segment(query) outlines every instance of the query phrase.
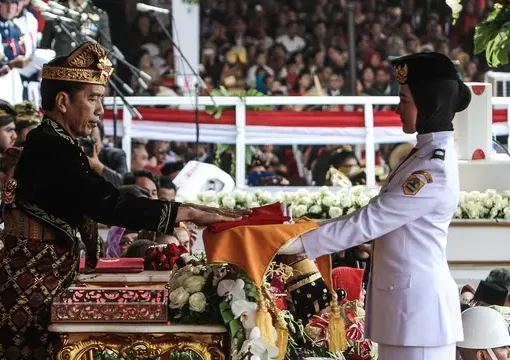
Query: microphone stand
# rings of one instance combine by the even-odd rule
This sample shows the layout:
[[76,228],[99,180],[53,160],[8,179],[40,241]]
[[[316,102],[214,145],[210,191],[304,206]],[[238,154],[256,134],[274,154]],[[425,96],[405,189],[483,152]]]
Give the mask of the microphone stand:
[[[188,60],[182,52],[180,48],[174,43],[172,36],[169,31],[164,25],[161,19],[156,14],[154,17],[174,48],[177,50],[180,56],[184,61],[197,81],[195,85],[195,105],[194,111],[195,115],[196,135],[196,142],[195,146],[196,152],[196,158],[198,161],[199,155],[198,156],[199,139],[199,129],[200,125],[199,116],[199,104],[198,106],[199,89],[200,85],[205,83],[200,76],[191,65]],[[204,87],[206,90],[208,95],[211,99],[214,107],[218,107],[217,106],[213,96],[209,91],[205,85]]]
[[[114,83],[110,78],[108,82],[110,86],[114,92],[114,99],[117,93],[118,97],[119,96],[126,107],[133,117],[138,117],[141,121],[142,117],[135,107],[130,104],[120,90]],[[69,39],[77,44],[81,44],[85,41],[81,41],[76,37],[72,35],[72,32],[62,20],[56,19],[64,33],[69,37]]]

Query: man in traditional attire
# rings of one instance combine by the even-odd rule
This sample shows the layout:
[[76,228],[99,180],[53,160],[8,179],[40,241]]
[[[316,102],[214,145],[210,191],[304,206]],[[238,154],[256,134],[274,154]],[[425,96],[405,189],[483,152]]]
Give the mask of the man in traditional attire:
[[449,226],[458,204],[459,196],[458,161],[456,155],[452,122],[455,114],[467,108],[471,99],[470,89],[458,78],[456,69],[450,59],[439,53],[419,53],[394,60],[395,73],[400,85],[400,103],[396,111],[402,119],[404,132],[411,134],[417,132],[417,145],[406,159],[392,172],[378,195],[368,205],[353,213],[330,221],[289,244],[281,254],[300,253],[303,249],[311,259],[351,248],[373,240],[371,275],[369,280],[367,300],[367,338],[379,343],[379,360],[455,360],[455,343],[463,339],[458,289],[449,271],[446,254],[446,244]]
[[0,259],[0,359],[53,359],[58,346],[58,336],[47,331],[50,320],[50,309],[53,299],[72,283],[78,270],[79,259],[78,228],[87,249],[86,269],[90,271],[97,263],[100,245],[91,221],[139,230],[146,229],[172,234],[176,222],[189,221],[204,225],[227,220],[239,220],[242,216],[237,213],[131,196],[121,196],[115,187],[90,168],[88,159],[78,144],[77,137],[90,136],[104,112],[101,101],[106,84],[113,69],[104,49],[96,42],[87,42],[67,56],[57,57],[43,67],[41,88],[43,109],[45,113],[40,126],[29,133],[12,179],[5,184],[2,193],[5,229],[0,238],[5,247]]

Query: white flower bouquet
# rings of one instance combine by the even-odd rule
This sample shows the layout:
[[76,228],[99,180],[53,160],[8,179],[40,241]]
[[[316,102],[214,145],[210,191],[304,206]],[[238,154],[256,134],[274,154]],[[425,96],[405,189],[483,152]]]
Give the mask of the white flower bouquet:
[[[258,190],[253,193],[237,190],[230,194],[210,192],[200,193],[195,198],[183,198],[178,200],[185,203],[194,203],[203,205],[233,209],[253,208],[277,202],[281,202],[287,205],[291,211],[294,218],[306,216],[313,219],[328,219],[349,214],[366,205],[380,192],[377,188],[368,188],[364,186],[345,187],[333,193],[328,187],[323,187],[318,191],[313,192],[306,189],[301,189],[295,192],[281,192],[274,195],[267,191]],[[499,193],[492,189],[482,192],[475,191],[469,192],[461,192],[458,209],[455,214],[455,219],[489,219],[510,220],[510,191]]]

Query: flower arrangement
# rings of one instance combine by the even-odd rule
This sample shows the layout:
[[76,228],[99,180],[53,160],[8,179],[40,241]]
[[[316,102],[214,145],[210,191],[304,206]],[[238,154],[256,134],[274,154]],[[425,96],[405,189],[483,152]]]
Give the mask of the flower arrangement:
[[168,244],[163,246],[156,246],[150,247],[147,251],[144,263],[144,270],[163,270],[167,271],[172,270],[176,262],[180,259],[182,255],[188,252],[185,246],[180,245],[172,244]]
[[[178,201],[231,209],[253,208],[278,202],[286,203],[294,218],[306,216],[313,219],[328,219],[352,213],[362,207],[366,206],[380,191],[376,188],[369,188],[362,185],[342,188],[335,192],[326,187],[322,187],[319,191],[312,192],[302,188],[296,192],[281,192],[274,195],[267,191],[258,190],[253,193],[237,190],[229,194],[225,193],[208,192],[200,193],[192,198],[182,198]],[[510,220],[510,191],[499,193],[492,189],[482,192],[461,192],[459,205],[455,215],[455,219],[481,219]]]
[[499,219],[510,220],[510,191],[506,191],[501,194],[492,189],[490,189],[485,192],[474,191],[468,192],[461,192],[460,197],[459,206],[456,211],[455,218],[460,219]]

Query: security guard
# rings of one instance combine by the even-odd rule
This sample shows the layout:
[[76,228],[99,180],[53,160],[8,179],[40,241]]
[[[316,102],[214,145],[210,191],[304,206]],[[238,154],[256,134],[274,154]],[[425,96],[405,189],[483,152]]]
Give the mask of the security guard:
[[[97,41],[107,49],[111,49],[111,39],[109,23],[109,19],[107,13],[97,7],[89,0],[65,0],[59,2],[64,6],[81,14],[81,18],[77,24],[79,32],[76,34],[76,27],[71,35],[79,37],[89,36]],[[71,52],[79,45],[72,41],[62,29],[58,22],[52,21],[47,21],[44,28],[42,38],[40,44],[40,48],[53,49],[57,56],[66,55]],[[66,24],[71,30],[73,25]]]
[[459,201],[458,162],[454,145],[453,119],[455,114],[467,108],[471,99],[471,90],[459,79],[452,61],[440,53],[418,53],[394,60],[393,64],[400,87],[400,103],[396,111],[401,117],[404,132],[411,134],[417,132],[417,145],[410,154],[390,175],[378,195],[365,207],[356,212],[333,220],[284,247],[280,253],[287,254],[305,251],[311,259],[354,247],[373,240],[372,262],[367,299],[367,338],[379,343],[379,360],[455,360],[455,343],[464,339],[459,306],[460,301],[457,286],[449,271],[446,255],[446,244],[449,226]]

